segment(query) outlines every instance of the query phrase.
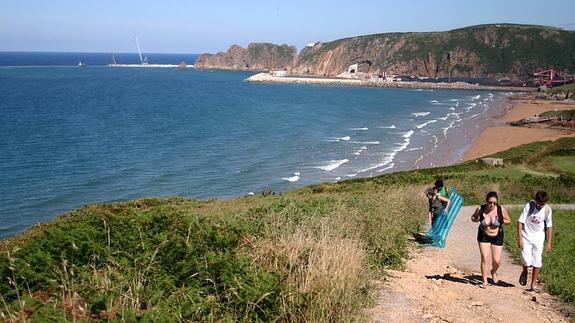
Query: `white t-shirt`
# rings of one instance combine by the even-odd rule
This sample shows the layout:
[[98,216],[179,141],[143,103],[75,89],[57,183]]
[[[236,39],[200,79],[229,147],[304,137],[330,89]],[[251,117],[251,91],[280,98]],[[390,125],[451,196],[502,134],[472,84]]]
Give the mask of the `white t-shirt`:
[[530,203],[534,203],[533,201],[526,204],[521,215],[520,216],[518,222],[523,224],[522,237],[530,242],[543,241],[545,238],[545,227],[552,227],[552,211],[548,204],[542,207],[544,208],[538,209],[536,205],[533,208],[533,213],[529,214],[530,207]]

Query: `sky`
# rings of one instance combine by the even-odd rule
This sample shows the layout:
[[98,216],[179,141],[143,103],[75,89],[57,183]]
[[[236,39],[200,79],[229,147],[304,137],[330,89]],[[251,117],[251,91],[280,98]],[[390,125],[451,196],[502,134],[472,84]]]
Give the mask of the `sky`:
[[143,52],[154,53],[213,53],[227,50],[233,43],[245,47],[252,42],[266,42],[296,46],[299,51],[310,42],[325,42],[353,36],[390,32],[413,32],[444,31],[474,25],[490,23],[515,23],[543,25],[575,30],[575,0],[483,0],[477,1],[455,0],[357,0],[353,1],[333,0],[283,0],[221,0],[217,1],[175,0],[150,1],[138,0],[0,0],[0,51],[133,52],[137,51],[134,38],[137,33]]

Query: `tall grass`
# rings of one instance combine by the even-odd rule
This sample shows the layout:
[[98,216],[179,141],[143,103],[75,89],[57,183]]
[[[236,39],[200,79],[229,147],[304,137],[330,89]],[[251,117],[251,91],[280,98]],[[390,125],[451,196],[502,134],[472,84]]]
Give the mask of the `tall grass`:
[[391,189],[380,186],[361,194],[289,194],[264,198],[241,199],[234,203],[216,200],[204,202],[182,199],[149,199],[120,204],[91,205],[75,211],[46,225],[35,228],[3,245],[0,257],[0,275],[13,279],[0,281],[0,290],[4,306],[0,312],[6,320],[102,320],[106,319],[129,320],[271,321],[275,320],[306,321],[352,320],[358,317],[369,300],[369,280],[384,267],[400,265],[407,249],[405,236],[418,228],[425,218],[423,199],[416,194],[424,189],[419,186]]

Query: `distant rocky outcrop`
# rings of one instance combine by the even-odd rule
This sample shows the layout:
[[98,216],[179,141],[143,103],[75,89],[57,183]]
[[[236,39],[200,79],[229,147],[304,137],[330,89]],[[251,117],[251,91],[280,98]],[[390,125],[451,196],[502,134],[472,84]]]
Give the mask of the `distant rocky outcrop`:
[[245,49],[235,44],[225,52],[201,55],[193,65],[197,68],[205,68],[258,71],[271,70],[285,70],[290,74],[334,77],[353,69],[352,78],[368,78],[374,75],[409,75],[423,77],[440,78],[444,77],[463,78],[525,79],[530,74],[536,71],[553,68],[562,72],[566,70],[571,73],[575,71],[575,32],[552,27],[510,24],[489,24],[469,27],[443,32],[386,33],[354,37],[323,43],[316,43],[306,47],[297,56],[296,47],[266,43],[252,43]]
[[336,76],[348,70],[350,65],[358,64],[355,72],[367,76],[374,74],[385,74],[412,75],[437,78],[448,76],[451,70],[451,77],[513,79],[524,77],[538,70],[552,68],[562,70],[575,71],[575,32],[550,27],[527,25],[503,24],[491,24],[468,27],[444,32],[387,33],[347,38],[325,43],[317,43],[302,50],[298,58],[298,64],[290,70],[292,74],[307,74],[321,76]]
[[276,70],[288,70],[294,67],[297,62],[297,51],[294,46],[282,45],[277,45],[269,43],[251,43],[246,50],[238,45],[233,45],[225,52],[220,52],[216,54],[204,54],[200,55],[194,64],[194,68],[205,69],[223,69],[253,71],[261,71],[273,69]]

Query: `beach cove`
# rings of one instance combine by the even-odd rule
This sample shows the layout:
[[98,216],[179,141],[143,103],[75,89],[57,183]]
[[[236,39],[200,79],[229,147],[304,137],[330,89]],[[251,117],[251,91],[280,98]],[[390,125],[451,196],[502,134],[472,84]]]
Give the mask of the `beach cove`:
[[[241,72],[151,69],[65,68],[28,68],[1,68],[0,75],[7,85],[3,103],[4,132],[1,144],[11,149],[1,156],[4,177],[0,181],[0,189],[6,201],[0,208],[0,213],[5,219],[0,231],[0,236],[10,235],[69,210],[89,203],[127,200],[147,196],[167,196],[176,195],[199,198],[230,198],[264,191],[283,192],[311,184],[374,176],[397,171],[449,165],[463,160],[465,152],[480,132],[508,109],[508,92],[432,89],[402,89],[254,83],[241,82],[253,74]],[[33,86],[37,89],[31,97],[26,86]]]

